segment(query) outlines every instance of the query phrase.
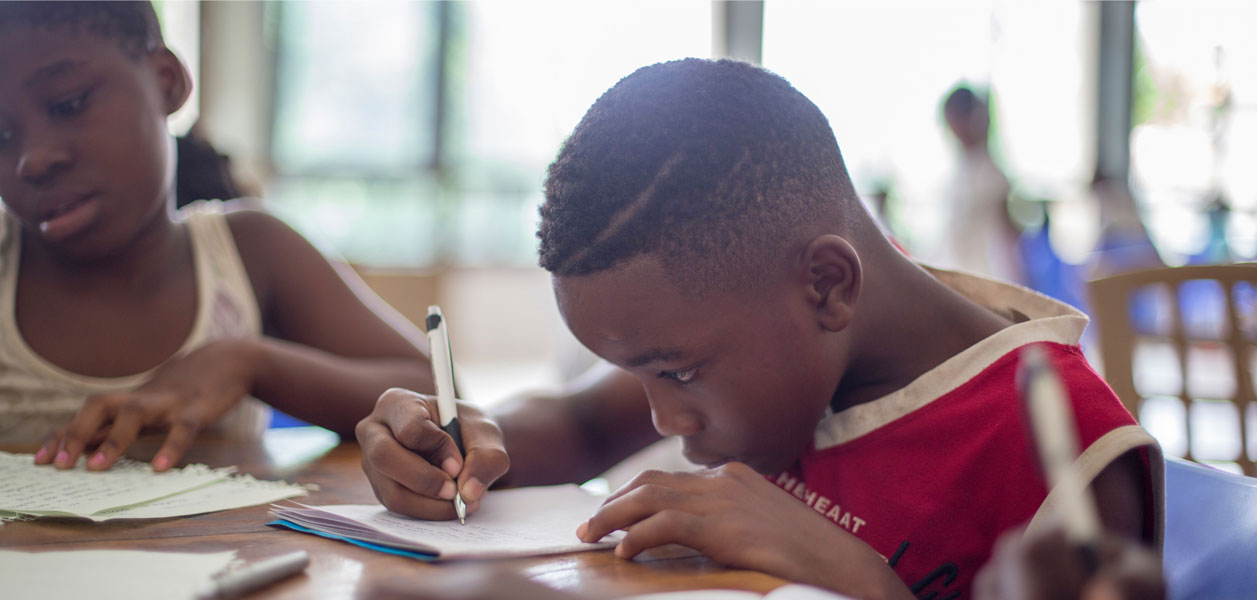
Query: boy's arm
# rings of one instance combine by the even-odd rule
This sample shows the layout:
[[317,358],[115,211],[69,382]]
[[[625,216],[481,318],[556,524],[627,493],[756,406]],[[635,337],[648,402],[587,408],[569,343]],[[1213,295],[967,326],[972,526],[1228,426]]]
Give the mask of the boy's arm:
[[606,363],[599,363],[573,382],[560,394],[522,396],[506,402],[491,415],[503,430],[506,447],[512,463],[511,471],[498,483],[513,486],[540,485],[586,481],[660,438],[653,426],[649,407],[642,386],[631,374]]

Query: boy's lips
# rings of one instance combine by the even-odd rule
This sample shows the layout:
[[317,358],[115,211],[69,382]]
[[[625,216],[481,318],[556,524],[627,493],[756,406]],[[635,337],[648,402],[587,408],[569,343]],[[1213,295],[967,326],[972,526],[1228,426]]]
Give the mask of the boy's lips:
[[59,198],[49,203],[51,206],[40,215],[38,225],[40,231],[45,239],[55,241],[67,238],[79,232],[92,221],[98,210],[95,193],[88,193]]

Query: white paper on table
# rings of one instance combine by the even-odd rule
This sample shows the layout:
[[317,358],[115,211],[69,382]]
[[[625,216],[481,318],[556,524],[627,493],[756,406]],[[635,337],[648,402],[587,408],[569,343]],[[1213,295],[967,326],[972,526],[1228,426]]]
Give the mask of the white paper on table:
[[89,516],[103,510],[134,505],[186,491],[229,476],[233,469],[211,469],[203,465],[193,465],[160,473],[153,472],[149,464],[126,459],[120,460],[107,471],[88,471],[82,458],[73,469],[63,470],[47,465],[34,465],[32,455],[0,452],[0,510],[42,516]]
[[620,600],[761,600],[830,600],[855,600],[847,596],[812,586],[797,584],[789,584],[778,588],[763,596],[757,593],[747,591],[719,589],[705,589],[644,594],[620,598]]
[[36,552],[0,551],[0,579],[3,583],[3,595],[7,598],[69,598],[99,600],[166,600],[189,599],[216,573],[223,570],[235,557],[235,551],[201,554],[116,550],[85,550],[79,551]]
[[161,518],[192,515],[271,503],[308,494],[303,486],[280,481],[264,481],[245,475],[234,475],[191,490],[134,506],[104,510],[89,516],[94,522],[115,519]]
[[355,539],[437,555],[441,559],[453,558],[537,555],[600,549],[613,546],[620,535],[609,536],[599,543],[587,544],[580,541],[575,532],[577,527],[591,516],[601,504],[602,499],[570,484],[490,491],[481,501],[479,510],[468,517],[465,526],[456,521],[425,521],[392,513],[380,505],[333,505],[297,508],[276,506],[272,510],[273,515],[309,528]]

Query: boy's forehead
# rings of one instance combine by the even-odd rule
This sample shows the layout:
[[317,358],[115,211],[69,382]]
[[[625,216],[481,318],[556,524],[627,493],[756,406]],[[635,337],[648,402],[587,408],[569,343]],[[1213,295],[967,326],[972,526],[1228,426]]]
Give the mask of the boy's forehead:
[[554,288],[560,311],[574,335],[610,343],[627,352],[625,361],[642,362],[642,357],[668,359],[697,345],[705,345],[709,338],[748,318],[746,311],[754,302],[733,293],[697,298],[687,294],[670,279],[658,261],[634,259],[618,267],[586,275],[554,276]]

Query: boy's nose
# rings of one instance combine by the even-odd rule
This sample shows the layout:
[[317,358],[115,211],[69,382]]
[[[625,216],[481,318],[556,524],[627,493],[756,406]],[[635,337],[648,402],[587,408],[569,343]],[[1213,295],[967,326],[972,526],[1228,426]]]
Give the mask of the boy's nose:
[[698,433],[703,430],[702,422],[698,415],[686,409],[677,402],[648,393],[648,400],[651,408],[653,424],[658,433],[664,436],[686,436]]
[[34,184],[46,183],[62,170],[71,163],[72,156],[68,149],[52,140],[34,140],[25,147],[19,157],[17,165],[17,175],[29,183]]

